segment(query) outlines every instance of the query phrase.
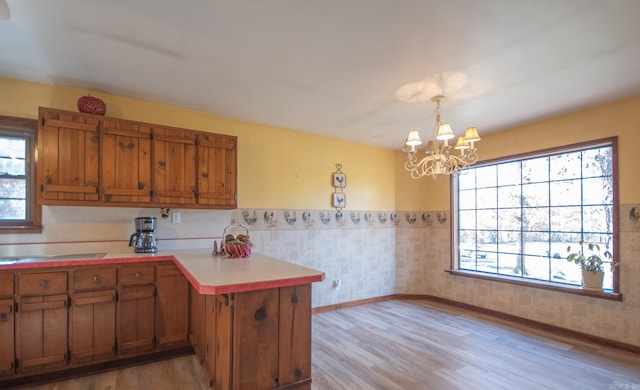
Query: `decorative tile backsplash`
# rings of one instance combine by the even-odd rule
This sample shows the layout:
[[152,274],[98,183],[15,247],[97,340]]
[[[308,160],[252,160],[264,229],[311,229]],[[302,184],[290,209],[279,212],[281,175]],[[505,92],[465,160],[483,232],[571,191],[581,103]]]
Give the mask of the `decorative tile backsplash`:
[[275,230],[294,229],[323,229],[346,228],[385,228],[398,227],[421,228],[427,227],[448,229],[450,225],[449,217],[447,211],[431,212],[403,212],[381,211],[346,211],[338,212],[334,210],[285,210],[263,209],[237,209],[232,212],[232,222],[243,224],[251,230],[271,229]]

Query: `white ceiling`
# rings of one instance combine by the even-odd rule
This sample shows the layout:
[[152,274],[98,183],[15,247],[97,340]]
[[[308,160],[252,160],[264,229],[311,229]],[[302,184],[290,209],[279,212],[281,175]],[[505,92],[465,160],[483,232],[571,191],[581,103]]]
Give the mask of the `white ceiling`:
[[[395,98],[396,91],[406,83],[434,80],[433,76],[454,70],[466,76],[466,83],[458,91],[447,91],[442,107],[442,120],[450,123],[458,136],[469,126],[477,126],[480,135],[603,102],[640,93],[640,0],[623,0],[219,0],[6,0],[11,12],[10,20],[0,20],[0,76],[66,86],[135,98],[399,150],[409,129],[420,128],[423,138],[429,138],[434,118],[432,102],[408,103]],[[428,95],[443,85],[427,82]]]

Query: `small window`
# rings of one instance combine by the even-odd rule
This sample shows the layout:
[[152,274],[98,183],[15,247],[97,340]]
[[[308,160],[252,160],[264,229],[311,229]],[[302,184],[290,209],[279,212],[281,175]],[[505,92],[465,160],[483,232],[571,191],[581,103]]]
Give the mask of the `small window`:
[[0,233],[32,233],[41,231],[41,207],[36,204],[34,188],[35,178],[35,156],[37,121],[31,120],[0,116]]
[[[617,229],[616,172],[617,138],[611,138],[524,155],[479,163],[453,179],[454,228],[456,269],[498,279],[518,279],[520,284],[536,284],[543,288],[551,286],[556,288],[581,286],[581,269],[575,264],[567,261],[569,246],[575,251],[581,241],[598,244],[601,249],[612,254],[613,260],[617,263]],[[605,267],[604,289],[610,293],[618,293],[619,267]]]

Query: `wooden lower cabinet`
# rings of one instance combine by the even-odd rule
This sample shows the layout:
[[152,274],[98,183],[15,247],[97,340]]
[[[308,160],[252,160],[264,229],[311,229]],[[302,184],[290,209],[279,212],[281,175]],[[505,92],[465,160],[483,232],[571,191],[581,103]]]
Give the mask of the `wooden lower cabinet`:
[[116,352],[116,289],[74,293],[70,310],[70,329],[69,327],[71,361],[75,363],[93,362],[114,359]]
[[157,289],[156,306],[157,311],[156,316],[156,330],[157,342],[159,346],[183,345],[188,345],[189,323],[189,282],[178,267],[173,264],[161,264],[156,267],[156,285]]
[[15,370],[14,361],[15,363],[15,346],[14,342],[15,338],[14,331],[14,302],[13,298],[8,298],[6,299],[0,299],[0,377],[13,374]]
[[153,350],[155,345],[155,287],[151,285],[137,286],[120,288],[118,306],[118,349],[120,354],[139,354]]
[[205,296],[205,341],[206,347],[200,356],[205,370],[215,389],[253,390],[286,388],[291,389],[311,389],[311,285],[295,286],[221,295]]
[[67,364],[67,334],[68,330],[67,309],[68,297],[67,293],[44,296],[39,296],[20,298],[16,324],[18,336],[17,345],[18,370],[23,373],[41,372],[64,368]]

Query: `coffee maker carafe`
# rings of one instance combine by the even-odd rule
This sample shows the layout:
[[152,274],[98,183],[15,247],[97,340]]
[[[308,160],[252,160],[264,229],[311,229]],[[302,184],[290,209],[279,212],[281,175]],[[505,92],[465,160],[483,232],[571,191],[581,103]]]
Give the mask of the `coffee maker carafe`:
[[139,217],[135,219],[135,224],[136,232],[131,235],[130,239],[129,246],[135,246],[135,253],[154,253],[158,251],[157,242],[156,238],[154,236],[154,231],[157,225],[157,219],[154,217]]

